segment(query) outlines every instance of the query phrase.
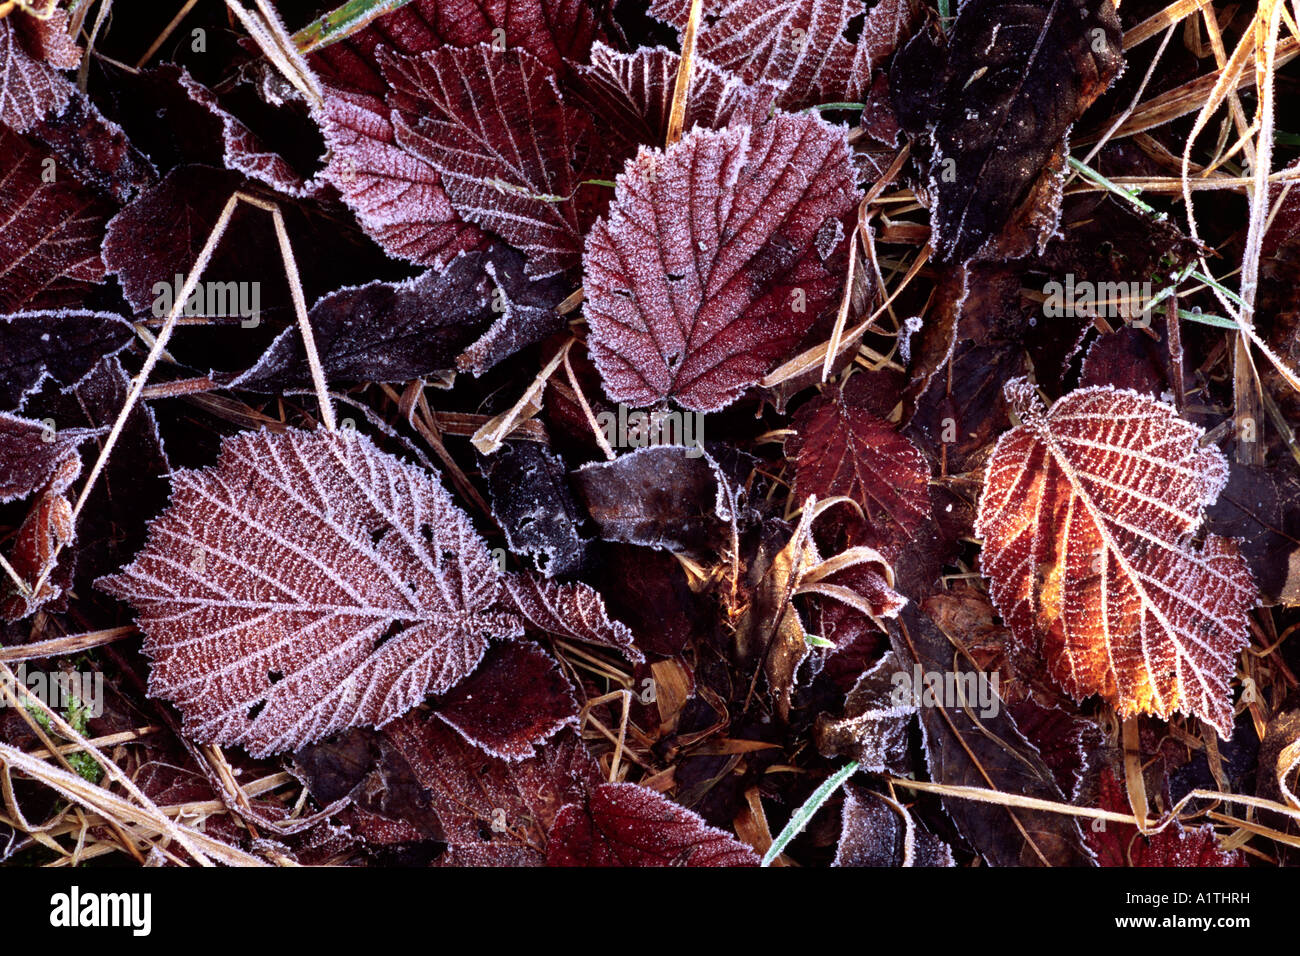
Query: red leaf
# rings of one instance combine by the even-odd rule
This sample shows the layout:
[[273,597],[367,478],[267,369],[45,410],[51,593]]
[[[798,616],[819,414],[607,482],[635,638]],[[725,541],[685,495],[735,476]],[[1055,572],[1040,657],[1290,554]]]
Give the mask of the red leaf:
[[[1104,829],[1084,828],[1085,837],[1100,867],[1239,867],[1247,865],[1240,850],[1227,851],[1220,849],[1213,825],[1185,827],[1177,820],[1159,832],[1148,837],[1141,836],[1135,825],[1105,821]],[[1100,798],[1099,807],[1119,814],[1132,812],[1122,786],[1109,768],[1104,768],[1099,779]]]
[[844,132],[815,117],[779,114],[761,127],[694,131],[666,151],[643,150],[618,179],[616,197],[607,220],[598,221],[587,237],[584,267],[592,353],[612,400],[643,406],[670,396],[685,407],[708,412],[725,406],[782,360],[838,294],[841,284],[824,263],[840,245],[840,219],[853,208],[856,195]]
[[43,61],[43,53],[48,52],[43,43],[22,37],[18,23],[30,18],[20,9],[16,14],[0,19],[0,122],[17,132],[24,132],[48,114],[62,112],[76,87]]
[[581,0],[416,0],[376,20],[363,30],[312,55],[309,60],[326,84],[325,105],[317,117],[331,154],[323,177],[338,188],[366,231],[389,253],[429,267],[443,264],[460,251],[475,248],[484,241],[480,231],[457,216],[432,165],[395,143],[388,105],[382,101],[389,88],[378,62],[379,49],[411,59],[448,45],[470,47],[485,43],[530,54],[551,70],[559,69],[566,60],[585,61],[593,40],[602,36],[607,14],[603,4]]
[[594,41],[605,37],[611,4],[608,0],[416,0],[380,18],[361,31],[312,55],[311,64],[331,86],[365,91],[382,96],[387,88],[377,64],[376,51],[380,46],[404,55],[419,55],[444,46],[470,47],[485,43],[530,54],[552,70],[559,70],[566,60],[584,63]]
[[363,229],[389,253],[422,265],[437,266],[449,261],[456,253],[477,247],[484,240],[478,228],[460,220],[443,190],[435,167],[397,146],[387,108],[379,97],[363,92],[326,88],[324,105],[317,116],[331,155],[322,176],[337,188],[356,215]]
[[1199,446],[1203,430],[1179,418],[1174,408],[1134,392],[1099,386],[1075,390],[1044,413],[1026,379],[1007,384],[1007,395],[1024,424],[1003,435],[990,458],[975,530],[984,540],[982,564],[995,606],[1025,647],[1040,646],[1053,678],[1076,699],[1100,693],[1125,717],[1147,712],[1166,718],[1176,712],[1199,716],[1228,739],[1233,725],[1231,683],[1236,655],[1247,642],[1247,612],[1258,600],[1251,574],[1232,541],[1209,535],[1200,549],[1189,542],[1227,479],[1227,461],[1217,448]]
[[381,65],[390,87],[387,99],[398,144],[437,169],[448,196],[462,218],[495,232],[529,256],[529,274],[542,278],[562,271],[578,262],[583,232],[593,216],[579,195],[585,181],[601,174],[590,117],[563,104],[553,75],[540,61],[519,50],[498,51],[485,44],[470,49],[442,48],[417,59],[380,54]]
[[21,199],[0,218],[0,312],[13,312],[25,308],[52,308],[81,302],[87,286],[100,284],[105,274],[99,251],[106,223],[113,210],[110,204],[63,176],[48,183],[44,175],[46,155],[11,131],[0,126],[0,195]]
[[[785,87],[778,104],[789,109],[830,102],[861,101],[870,82],[872,69],[881,65],[909,30],[919,6],[911,0],[881,0],[869,9],[865,0],[705,0],[703,20],[697,38],[698,55],[752,82],[770,80]],[[689,0],[652,0],[650,14],[683,29],[691,6]],[[863,18],[861,33],[855,41],[846,40],[852,20]]]
[[577,724],[578,706],[572,687],[555,661],[538,646],[529,642],[507,641],[494,644],[475,673],[455,687],[435,708],[435,714],[469,741],[495,757],[511,761],[532,757],[535,751],[534,745],[542,743],[568,724]]
[[759,861],[753,850],[728,833],[709,826],[700,816],[652,790],[633,784],[602,784],[591,791],[585,805],[567,805],[560,812],[551,831],[547,865],[616,867],[681,866],[697,867],[756,866]]
[[[593,115],[603,138],[619,160],[632,156],[641,144],[658,145],[665,139],[680,59],[679,55],[662,47],[642,48],[627,55],[598,43],[591,51],[591,65],[577,67],[567,86]],[[698,59],[694,63],[683,128],[721,129],[733,125],[760,125],[767,117],[779,91],[775,85],[767,83],[749,84],[706,61]]]
[[787,440],[785,451],[796,463],[795,497],[802,502],[811,494],[823,498],[842,494],[860,503],[873,530],[872,543],[893,557],[930,518],[929,467],[923,454],[890,423],[848,403],[837,388],[799,409],[792,422],[795,434]]
[[424,715],[413,713],[391,724],[383,735],[409,764],[418,782],[429,791],[432,806],[442,826],[449,851],[445,861],[454,865],[541,865],[545,860],[549,833],[563,807],[581,800],[589,788],[599,783],[599,770],[576,732],[566,730],[542,747],[536,757],[513,763],[492,759],[437,721],[421,719]]
[[80,460],[76,448],[90,436],[97,434],[96,430],[75,428],[56,431],[43,423],[0,411],[0,503],[26,497],[43,488],[57,478],[56,492],[63,491],[79,473],[79,468],[74,468],[70,475],[60,476],[66,463]]
[[582,582],[561,583],[530,571],[508,574],[503,577],[503,604],[520,614],[531,628],[553,635],[617,649],[629,660],[635,663],[645,659],[633,642],[633,634],[627,626],[609,618],[601,594]]
[[99,580],[101,589],[135,604],[151,660],[150,692],[178,704],[188,732],[200,741],[243,745],[254,757],[289,750],[346,727],[385,724],[418,704],[427,694],[445,692],[470,673],[485,653],[488,635],[509,636],[522,632],[517,617],[491,608],[500,588],[498,567],[472,526],[432,475],[382,453],[363,436],[289,430],[280,434],[258,433],[227,439],[216,468],[174,473],[172,503],[151,526],[147,546],[122,573]]

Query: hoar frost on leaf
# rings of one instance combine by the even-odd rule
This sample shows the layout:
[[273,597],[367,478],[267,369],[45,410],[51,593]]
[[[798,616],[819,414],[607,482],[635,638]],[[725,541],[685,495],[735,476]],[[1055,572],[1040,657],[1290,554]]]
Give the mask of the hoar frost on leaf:
[[577,724],[578,706],[572,687],[555,660],[535,644],[525,641],[508,640],[494,643],[476,672],[459,684],[434,708],[435,715],[476,746],[495,757],[509,761],[516,761],[534,756],[535,746],[550,738],[564,726]]
[[[829,102],[861,101],[870,85],[873,68],[880,66],[910,27],[919,6],[912,0],[883,0],[871,6],[862,0],[706,0],[697,40],[699,56],[737,74],[750,82],[771,81],[784,87],[778,104],[789,109]],[[681,29],[686,25],[691,3],[687,0],[652,0],[650,14]],[[846,38],[855,19],[862,18],[861,34],[853,41]]]
[[1232,734],[1232,680],[1236,656],[1247,643],[1248,612],[1257,602],[1256,583],[1233,541],[1208,534],[1200,547],[1190,541],[1228,478],[1227,460],[1217,448],[1199,445],[1204,430],[1179,418],[1175,408],[1136,392],[1104,386],[1077,389],[1045,411],[1025,378],[1007,384],[1007,395],[1024,424],[1002,435],[989,461],[975,529],[984,542],[981,564],[996,608],[1024,646],[1041,648],[1053,678],[1076,699],[1100,693],[1125,717],[1146,712],[1166,719],[1176,711],[1202,718],[1226,739]]
[[24,312],[0,316],[0,354],[4,361],[4,368],[0,370],[0,409],[19,407],[27,395],[38,389],[48,377],[64,386],[73,386],[86,377],[100,360],[125,348],[134,338],[132,327],[128,321],[114,314],[84,310]]
[[44,174],[46,154],[20,136],[0,125],[0,195],[17,199],[0,220],[0,312],[10,312],[25,308],[55,308],[81,302],[87,287],[102,282],[106,270],[99,251],[106,222],[113,211],[111,203],[64,176],[50,183]]
[[[663,47],[641,48],[630,54],[617,51],[598,43],[591,51],[591,65],[577,67],[567,85],[576,103],[589,109],[606,144],[620,160],[634,155],[639,145],[663,143],[667,130],[681,56]],[[735,125],[759,125],[769,116],[780,87],[764,82],[750,84],[702,59],[695,59],[682,128],[719,129]]]
[[758,865],[754,851],[727,832],[709,826],[698,814],[677,804],[652,789],[629,783],[601,784],[590,791],[585,804],[568,805],[559,812],[551,831],[547,864],[554,866],[644,867],[651,866],[721,867]]
[[151,663],[150,692],[179,706],[188,732],[200,741],[241,745],[256,756],[290,750],[346,727],[384,724],[409,710],[429,694],[447,691],[476,668],[491,636],[508,637],[523,632],[518,616],[493,608],[501,586],[498,567],[472,526],[434,477],[381,452],[363,435],[292,431],[237,436],[226,441],[217,467],[174,473],[170,507],[151,524],[148,545],[122,573],[99,580],[100,588],[135,605]]
[[322,176],[338,189],[364,230],[389,253],[421,265],[438,266],[461,252],[479,246],[485,239],[478,228],[460,219],[446,195],[434,166],[398,147],[387,107],[379,97],[366,92],[328,88],[317,118],[331,155]]
[[857,199],[845,132],[815,117],[779,113],[763,126],[711,131],[697,129],[665,151],[643,149],[620,176],[608,218],[597,222],[587,236],[584,259],[586,306],[592,354],[611,399],[642,407],[669,397],[690,410],[711,411],[726,406],[785,357],[837,296],[843,281],[825,265],[840,241],[841,218],[852,210]]
[[917,827],[910,812],[900,805],[890,805],[878,794],[853,784],[846,784],[841,819],[841,833],[833,866],[842,867],[890,866],[917,867],[950,867],[955,865],[950,847],[942,841]]
[[470,49],[442,48],[417,58],[380,54],[380,62],[391,89],[387,96],[397,143],[438,170],[449,199],[463,218],[498,234],[529,257],[528,273],[539,278],[557,273],[579,262],[583,230],[595,215],[589,205],[594,187],[582,183],[601,174],[591,119],[562,102],[553,74],[539,61],[520,50],[498,50],[485,44]]

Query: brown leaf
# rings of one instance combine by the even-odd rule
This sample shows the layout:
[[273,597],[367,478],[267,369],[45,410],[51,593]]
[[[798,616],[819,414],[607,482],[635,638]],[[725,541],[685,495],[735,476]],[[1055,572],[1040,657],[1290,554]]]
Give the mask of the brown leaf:
[[891,83],[899,118],[912,133],[924,133],[932,147],[928,171],[932,200],[931,213],[932,241],[939,261],[963,261],[990,251],[988,244],[1013,220],[1022,204],[1044,220],[1035,237],[1041,246],[1052,234],[1059,214],[1061,176],[1066,137],[1074,121],[1107,88],[1122,66],[1119,23],[1111,0],[1056,0],[1021,4],[999,0],[973,0],[962,5],[948,38],[946,58],[925,49],[931,37],[919,33],[894,62]]

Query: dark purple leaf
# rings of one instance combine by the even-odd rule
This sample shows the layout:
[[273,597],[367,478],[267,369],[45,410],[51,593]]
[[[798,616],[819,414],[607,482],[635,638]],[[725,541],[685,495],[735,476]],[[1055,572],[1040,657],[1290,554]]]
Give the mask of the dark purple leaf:
[[0,371],[0,408],[15,409],[49,377],[65,386],[73,386],[87,375],[102,357],[115,354],[131,342],[134,336],[130,323],[113,314],[81,310],[24,312],[0,316],[0,355],[4,355],[4,366]]

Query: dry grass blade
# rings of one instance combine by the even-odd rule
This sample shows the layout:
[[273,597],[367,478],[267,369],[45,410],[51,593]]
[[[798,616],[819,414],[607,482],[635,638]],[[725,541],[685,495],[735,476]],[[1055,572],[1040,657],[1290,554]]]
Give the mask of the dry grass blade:
[[137,828],[152,837],[174,841],[186,849],[200,865],[211,866],[215,861],[230,866],[267,866],[264,861],[171,819],[154,805],[139,806],[87,781],[80,776],[50,765],[7,744],[0,743],[0,764],[7,772],[15,770],[53,789],[65,798],[109,820]]
[[28,660],[48,658],[82,652],[89,649],[105,645],[139,633],[133,625],[72,635],[10,647],[0,647],[0,662],[17,662]]
[[697,31],[702,11],[702,0],[692,0],[689,16],[682,38],[682,47],[677,75],[675,81],[670,115],[666,133],[666,146],[671,146],[681,139],[692,76]]

